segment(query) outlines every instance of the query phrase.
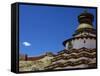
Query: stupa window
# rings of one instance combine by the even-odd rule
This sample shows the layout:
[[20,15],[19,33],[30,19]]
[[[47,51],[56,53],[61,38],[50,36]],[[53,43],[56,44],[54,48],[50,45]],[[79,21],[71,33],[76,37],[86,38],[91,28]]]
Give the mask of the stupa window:
[[68,49],[74,48],[73,47],[72,42],[70,40],[68,43]]

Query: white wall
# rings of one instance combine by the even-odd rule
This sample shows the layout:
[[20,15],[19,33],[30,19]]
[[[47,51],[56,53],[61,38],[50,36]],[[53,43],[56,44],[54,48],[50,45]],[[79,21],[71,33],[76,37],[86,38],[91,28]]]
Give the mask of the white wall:
[[[99,15],[100,13],[100,0],[1,0],[0,3],[0,76],[17,76],[16,74],[10,72],[10,55],[11,57],[10,50],[11,52],[10,45],[11,44],[10,41],[11,43],[10,37],[11,33],[10,35],[11,30],[10,32],[11,28],[10,30],[11,27],[10,26],[11,17],[10,12],[11,14],[10,9],[10,4],[17,1],[28,2],[46,3],[60,4],[71,5],[76,5],[91,6],[98,6],[99,8],[98,13]],[[18,76],[99,76],[100,72],[100,67],[99,69],[89,70],[83,70],[71,71],[55,72],[37,73],[25,74],[19,74]],[[97,48],[99,48],[98,53],[99,54],[98,57],[98,62],[100,65],[100,54],[99,50],[100,52],[100,47]],[[98,28],[100,29],[100,21],[99,21],[98,22]],[[97,41],[100,42],[100,33],[98,37],[99,40]],[[100,20],[100,14],[99,16],[98,14],[98,17],[99,19],[97,19]],[[100,32],[100,31],[99,29],[98,32]]]
[[[88,39],[84,38],[83,39],[79,38],[81,39],[75,39],[71,41],[71,42],[73,46],[73,48],[78,49],[82,48],[83,47],[90,49],[96,48],[96,40],[94,39],[86,38]],[[65,48],[68,49],[68,43],[67,41]],[[84,42],[85,39],[85,44]]]

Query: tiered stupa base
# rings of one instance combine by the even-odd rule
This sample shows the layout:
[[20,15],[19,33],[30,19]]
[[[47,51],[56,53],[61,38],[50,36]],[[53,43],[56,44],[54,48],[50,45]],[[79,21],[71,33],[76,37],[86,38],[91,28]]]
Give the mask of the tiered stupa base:
[[83,68],[95,68],[96,66],[96,49],[89,49],[82,47],[84,48],[77,49],[63,50],[59,52],[58,53],[51,61],[52,61],[52,64],[44,68],[47,70],[51,70],[62,69],[68,69]]

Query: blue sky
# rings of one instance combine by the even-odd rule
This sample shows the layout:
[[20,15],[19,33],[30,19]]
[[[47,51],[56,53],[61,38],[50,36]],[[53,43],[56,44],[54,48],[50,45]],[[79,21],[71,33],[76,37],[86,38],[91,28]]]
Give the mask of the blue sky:
[[[44,54],[46,52],[51,52],[55,53],[59,51],[64,49],[64,46],[62,44],[63,41],[72,37],[72,35],[78,26],[79,24],[77,18],[78,15],[83,12],[84,8],[67,7],[62,7],[50,6],[52,7],[47,6],[43,6],[29,5],[20,5],[19,8],[19,39],[19,50],[21,54],[27,54],[29,56],[36,56]],[[88,11],[94,15],[94,23],[93,21],[94,29],[96,26],[96,10],[92,8],[89,8]]]

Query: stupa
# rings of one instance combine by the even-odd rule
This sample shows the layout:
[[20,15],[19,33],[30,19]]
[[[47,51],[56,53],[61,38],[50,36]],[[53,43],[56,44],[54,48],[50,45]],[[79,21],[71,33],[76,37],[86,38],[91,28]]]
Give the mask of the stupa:
[[56,56],[52,59],[51,60],[52,64],[44,68],[47,70],[65,69],[84,68],[96,68],[96,29],[94,29],[93,24],[94,16],[86,10],[84,10],[84,12],[79,15],[78,18],[79,25],[78,27],[72,36],[72,38],[68,39],[63,42],[64,48],[65,46],[64,50],[58,52]]

